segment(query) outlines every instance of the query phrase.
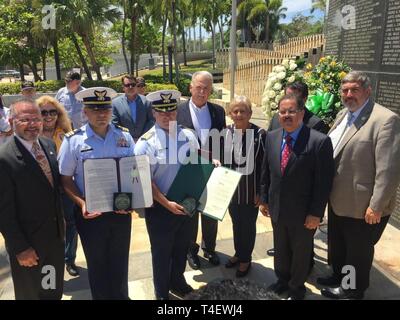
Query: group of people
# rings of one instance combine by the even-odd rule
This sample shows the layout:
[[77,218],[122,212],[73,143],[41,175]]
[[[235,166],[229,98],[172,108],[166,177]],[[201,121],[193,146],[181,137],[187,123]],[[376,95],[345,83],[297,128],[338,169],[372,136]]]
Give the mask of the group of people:
[[[263,129],[250,122],[252,114],[252,102],[244,96],[235,97],[226,110],[233,123],[227,127],[223,108],[208,101],[212,91],[213,76],[204,70],[193,74],[190,86],[191,98],[180,104],[180,92],[166,89],[143,96],[144,80],[128,75],[121,78],[123,94],[119,98],[113,89],[102,87],[83,89],[77,75],[67,74],[67,87],[60,90],[56,97],[43,96],[35,101],[25,98],[12,104],[8,113],[0,109],[3,120],[8,114],[8,127],[0,127],[2,134],[11,138],[0,148],[0,194],[0,230],[5,239],[11,267],[16,299],[61,299],[63,289],[64,263],[71,275],[79,275],[75,264],[77,232],[81,240],[88,268],[89,282],[93,299],[128,299],[128,271],[131,228],[131,211],[88,212],[86,207],[83,168],[84,159],[149,155],[154,205],[145,209],[145,219],[151,246],[155,298],[167,301],[170,292],[182,297],[194,290],[183,277],[187,261],[193,270],[201,268],[197,238],[199,214],[201,218],[202,238],[201,247],[205,257],[213,266],[221,263],[215,249],[218,221],[198,212],[193,216],[187,215],[183,205],[168,199],[167,195],[179,170],[194,153],[217,165],[222,165],[243,174],[229,206],[233,226],[234,254],[225,264],[226,268],[236,268],[236,277],[244,277],[249,273],[256,236],[256,222],[259,211],[272,219],[274,247],[268,254],[274,255],[274,268],[278,281],[269,287],[277,294],[287,293],[290,300],[304,299],[306,291],[304,284],[314,264],[313,238],[328,205],[328,259],[333,271],[332,276],[316,280],[323,286],[322,295],[337,299],[362,299],[368,286],[375,245],[384,230],[394,206],[395,192],[400,180],[400,168],[394,165],[400,155],[400,117],[372,100],[370,79],[364,73],[352,71],[342,81],[341,92],[344,108],[331,128],[305,108],[308,93],[307,86],[302,83],[289,84],[268,129]],[[355,286],[349,288],[342,283],[344,266],[353,266],[356,272]],[[48,266],[54,266],[54,285],[43,286],[43,277],[48,276]]]

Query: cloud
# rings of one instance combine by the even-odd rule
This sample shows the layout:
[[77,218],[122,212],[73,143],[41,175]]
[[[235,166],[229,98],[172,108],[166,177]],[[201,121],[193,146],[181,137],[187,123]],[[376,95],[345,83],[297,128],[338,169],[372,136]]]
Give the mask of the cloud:
[[287,8],[288,9],[287,12],[289,14],[306,11],[306,10],[310,10],[312,6],[312,0],[283,0],[283,6]]

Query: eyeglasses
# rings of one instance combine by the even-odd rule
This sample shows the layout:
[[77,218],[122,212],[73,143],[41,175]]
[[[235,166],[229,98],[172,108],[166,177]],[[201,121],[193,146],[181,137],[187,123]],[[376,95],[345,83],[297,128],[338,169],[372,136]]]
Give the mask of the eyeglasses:
[[15,119],[20,123],[25,125],[31,123],[38,124],[36,123],[41,123],[42,121],[42,119],[40,118],[31,118],[33,119],[23,118],[20,119],[18,118]]
[[124,87],[129,88],[127,87],[131,88],[136,87],[136,83],[131,83],[127,84],[123,84]]
[[282,111],[284,110],[279,110],[278,112],[280,116],[285,116],[286,114],[290,114],[288,115],[291,116],[297,115],[295,114],[299,112],[302,111],[297,109],[295,110],[288,110]]
[[51,109],[53,110],[43,110],[41,111],[41,115],[44,117],[50,116],[52,117],[56,117],[58,115],[58,111],[55,109]]
[[141,88],[145,87],[145,85],[143,84],[137,84],[136,87]]

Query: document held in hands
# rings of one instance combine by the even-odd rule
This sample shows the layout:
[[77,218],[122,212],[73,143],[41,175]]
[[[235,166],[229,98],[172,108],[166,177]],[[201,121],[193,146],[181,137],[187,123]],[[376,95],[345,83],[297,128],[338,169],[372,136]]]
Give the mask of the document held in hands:
[[[198,164],[188,164],[181,167],[175,179],[168,192],[167,197],[169,200],[177,202],[185,207],[185,202],[196,203],[196,210],[214,219],[222,221],[228,208],[230,202],[240,180],[241,174],[235,171],[222,167],[215,167],[210,163],[201,163],[200,160]],[[192,210],[186,210],[190,212]]]
[[[130,204],[128,209],[132,209],[150,207],[153,202],[151,180],[149,160],[147,155],[136,156],[120,158],[87,159],[83,162],[84,175],[84,181],[86,208],[88,212],[108,212],[113,211],[120,206],[127,205],[126,197],[131,195]],[[113,201],[116,197],[116,202]]]

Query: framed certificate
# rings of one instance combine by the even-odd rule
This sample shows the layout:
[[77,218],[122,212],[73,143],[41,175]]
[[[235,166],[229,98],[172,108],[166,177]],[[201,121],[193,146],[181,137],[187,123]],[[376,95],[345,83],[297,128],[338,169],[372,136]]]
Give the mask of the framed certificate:
[[140,208],[150,207],[153,202],[149,160],[147,155],[136,156],[120,158],[85,159],[83,163],[84,177],[84,185],[87,212],[106,212],[118,210],[126,210]]

